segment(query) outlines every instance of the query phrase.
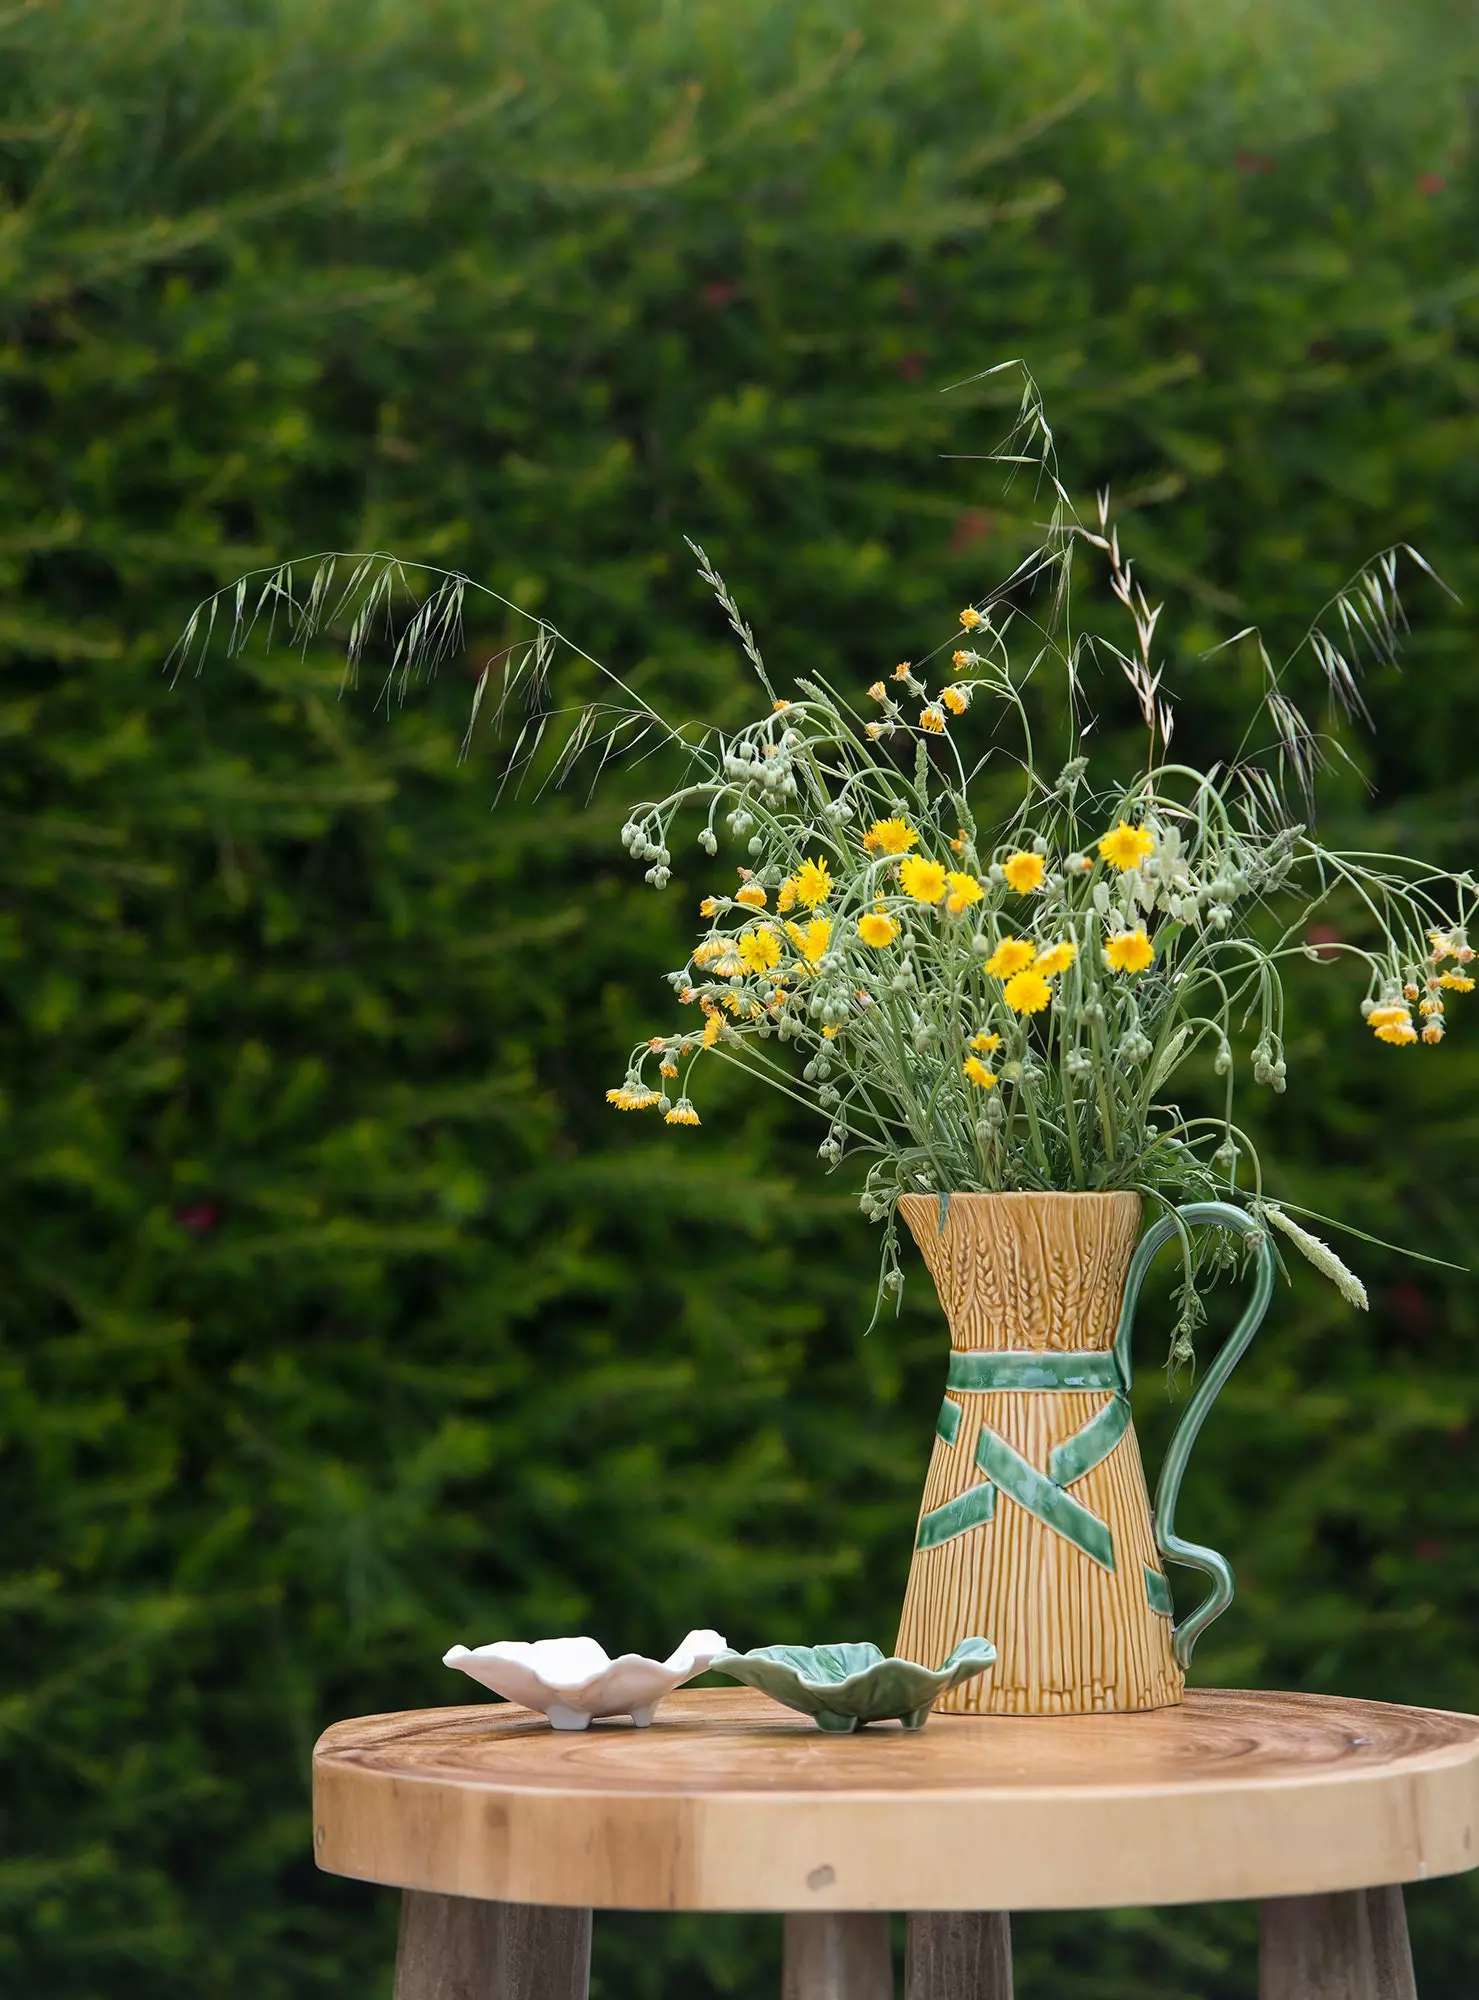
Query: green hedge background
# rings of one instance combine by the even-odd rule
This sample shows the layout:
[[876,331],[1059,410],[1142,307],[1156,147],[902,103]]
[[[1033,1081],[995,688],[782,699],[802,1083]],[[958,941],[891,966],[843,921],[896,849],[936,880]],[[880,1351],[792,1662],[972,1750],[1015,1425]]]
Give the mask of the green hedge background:
[[[1327,824],[1465,864],[1475,853],[1479,460],[1479,52],[1471,7],[1078,0],[600,0],[46,0],[0,8],[0,859],[3,1579],[0,1986],[57,2000],[288,2000],[389,1991],[395,1898],[312,1870],[306,1800],[311,1743],[339,1715],[465,1699],[438,1662],[452,1640],[575,1629],[650,1651],[710,1619],[738,1642],[892,1634],[939,1388],[943,1325],[922,1281],[864,1343],[877,1240],[787,1111],[735,1082],[712,1090],[697,1134],[612,1117],[600,1099],[633,1037],[659,1025],[703,867],[654,897],[616,843],[626,789],[491,809],[493,753],[455,762],[472,676],[511,632],[472,631],[466,661],[392,719],[338,693],[333,657],[264,651],[171,689],[158,667],[193,601],[251,564],[326,547],[383,547],[468,568],[676,705],[723,715],[747,697],[733,647],[680,539],[694,533],[730,578],[779,678],[814,666],[862,682],[929,641],[1023,549],[1031,508],[972,462],[1006,427],[1000,384],[942,398],[942,386],[1014,354],[1039,374],[1076,491],[1112,481],[1150,585],[1168,595],[1167,657],[1220,713],[1241,670],[1198,653],[1255,616],[1284,645],[1364,555],[1408,536],[1460,595],[1418,588],[1406,671],[1376,677],[1366,776],[1331,789]],[[1356,1246],[1374,1301],[1365,1319],[1300,1270],[1200,1445],[1182,1522],[1234,1555],[1241,1593],[1198,1654],[1197,1678],[1479,1708],[1472,1278]],[[1311,966],[1298,982],[1289,1097],[1259,1113],[1285,1195],[1467,1265],[1478,1181],[1479,1016],[1435,1053],[1374,1050],[1343,974]],[[1253,1912],[1220,1908],[1019,1920],[1023,2000],[1248,2000]],[[639,1999],[776,1992],[775,1921],[629,1918],[597,1923],[596,1992]],[[1479,1976],[1473,1888],[1448,1881],[1409,1894],[1422,1991],[1458,1996]],[[1172,1418],[1147,1332],[1138,1413],[1152,1464]]]

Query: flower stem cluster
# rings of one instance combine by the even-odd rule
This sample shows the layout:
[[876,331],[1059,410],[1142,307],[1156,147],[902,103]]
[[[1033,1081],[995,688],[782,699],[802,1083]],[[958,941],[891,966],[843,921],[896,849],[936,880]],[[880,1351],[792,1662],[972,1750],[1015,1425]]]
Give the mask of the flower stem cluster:
[[[850,695],[814,674],[778,695],[750,628],[702,548],[690,544],[760,686],[755,717],[736,730],[673,724],[628,683],[582,654],[603,680],[603,699],[563,708],[551,697],[552,662],[565,639],[539,618],[528,646],[506,651],[494,717],[521,715],[503,781],[561,785],[588,756],[599,771],[630,752],[678,760],[673,788],[629,812],[620,839],[656,890],[670,886],[679,821],[721,871],[698,907],[703,927],[669,982],[689,1024],[639,1044],[609,1102],[623,1112],[655,1111],[672,1126],[698,1126],[696,1066],[713,1059],[737,1064],[821,1117],[826,1164],[858,1163],[865,1211],[885,1227],[880,1299],[899,1293],[894,1205],[900,1192],[1133,1189],[1160,1206],[1214,1196],[1238,1203],[1322,1269],[1333,1270],[1329,1248],[1264,1196],[1261,1162],[1235,1114],[1240,1074],[1277,1093],[1288,1085],[1283,972],[1301,956],[1364,973],[1362,1015],[1382,1049],[1440,1049],[1475,978],[1470,938],[1479,884],[1404,857],[1333,849],[1312,831],[1315,778],[1340,742],[1308,724],[1291,694],[1303,670],[1347,720],[1365,713],[1357,682],[1364,665],[1393,663],[1405,621],[1395,585],[1403,545],[1380,552],[1316,616],[1297,655],[1276,667],[1255,631],[1234,635],[1261,692],[1247,735],[1203,766],[1172,757],[1177,703],[1156,650],[1159,617],[1121,546],[1106,492],[1086,523],[1063,489],[1038,388],[1024,372],[1018,427],[997,455],[1009,474],[1031,465],[1049,517],[1045,539],[996,590],[969,603],[927,658],[899,663]],[[283,617],[296,644],[343,626],[351,670],[408,589],[409,565],[378,555],[321,559],[304,589],[291,562],[237,583],[197,609],[173,656],[177,669],[202,660],[216,631],[238,650],[259,620]],[[459,647],[465,595],[476,590],[514,618],[520,608],[457,573],[427,571],[434,583],[395,640],[393,680],[403,688]],[[1086,757],[1096,724],[1083,696],[1091,668],[1106,668],[1144,725],[1144,755],[1109,773]],[[1127,621],[1122,642],[1073,632],[1070,570],[1086,550]],[[1182,1358],[1200,1318],[1195,1273],[1222,1268],[1228,1247],[1215,1233],[1188,1254],[1177,1339]],[[1212,1108],[1186,1112],[1173,1091],[1184,1086]],[[473,694],[474,723],[489,680],[486,668]]]
[[[972,644],[955,650],[944,683],[910,662],[874,679],[857,706],[817,678],[734,734],[701,739],[682,789],[634,809],[622,837],[658,887],[669,878],[669,831],[679,812],[696,811],[742,846],[734,884],[703,897],[703,931],[670,983],[700,1025],[639,1047],[614,1103],[695,1124],[693,1067],[710,1056],[739,1065],[823,1117],[822,1159],[863,1163],[863,1209],[886,1224],[885,1274],[894,1270],[892,1204],[901,1191],[1137,1190],[1156,1203],[1214,1197],[1262,1203],[1262,1167],[1234,1112],[1241,1043],[1252,1083],[1279,1092],[1287,1086],[1282,967],[1308,954],[1311,918],[1337,909],[1351,926],[1317,953],[1364,963],[1370,984],[1363,1012],[1377,1040],[1397,1046],[1442,1043],[1448,997],[1473,990],[1467,931],[1476,885],[1400,859],[1326,849],[1286,807],[1276,776],[1234,760],[1204,770],[1152,754],[1134,777],[1098,786],[1082,750],[1041,771],[1019,673],[993,617],[972,606],[959,619]],[[1146,707],[1152,753],[1169,742],[1173,719],[1149,647],[1157,613],[1133,592],[1138,644],[1128,676]],[[977,818],[982,795],[1001,797],[1002,719],[1018,729],[1016,801],[989,827]],[[1201,1057],[1219,1108],[1185,1116],[1167,1091]],[[1179,1340],[1186,1346],[1201,1311],[1190,1263]],[[998,721],[970,753],[963,734],[988,710]],[[671,1109],[659,1083],[677,1074],[685,1093]]]

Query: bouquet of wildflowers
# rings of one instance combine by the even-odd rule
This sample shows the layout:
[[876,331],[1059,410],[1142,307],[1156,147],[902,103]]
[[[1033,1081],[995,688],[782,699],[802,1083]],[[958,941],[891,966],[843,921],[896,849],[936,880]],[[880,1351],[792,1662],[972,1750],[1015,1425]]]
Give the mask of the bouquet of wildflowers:
[[[546,624],[504,672],[499,715],[528,702],[505,776],[559,782],[590,754],[604,764],[652,738],[679,754],[679,782],[629,810],[621,840],[656,890],[668,886],[681,829],[717,864],[688,960],[667,976],[680,1018],[637,1046],[609,1102],[682,1128],[700,1125],[705,1063],[732,1062],[817,1113],[826,1165],[857,1162],[864,1211],[885,1229],[879,1300],[901,1288],[893,1214],[900,1193],[1138,1190],[1155,1209],[1207,1198],[1235,1202],[1278,1229],[1359,1305],[1365,1290],[1332,1250],[1265,1194],[1258,1152],[1236,1119],[1238,1081],[1285,1089],[1283,965],[1304,954],[1311,915],[1333,897],[1360,913],[1361,935],[1317,950],[1356,961],[1365,983],[1360,1008],[1376,1040],[1396,1050],[1442,1045],[1451,1001],[1474,988],[1468,937],[1477,884],[1400,857],[1328,849],[1311,828],[1313,780],[1331,748],[1304,719],[1256,634],[1267,741],[1202,770],[1171,756],[1176,707],[1153,649],[1158,616],[1122,554],[1106,496],[1085,525],[1056,476],[1051,436],[1034,383],[1026,376],[1018,427],[996,458],[1032,470],[1051,506],[1042,545],[998,588],[961,610],[954,633],[929,657],[849,690],[814,676],[779,694],[722,578],[691,543],[757,677],[758,714],[739,729],[675,727],[612,675],[616,698],[560,712],[546,698],[559,635]],[[392,557],[359,558],[341,586],[333,557],[318,560],[306,589],[289,563],[252,593],[236,585],[229,643],[241,646],[258,618],[283,610],[298,641],[343,620],[351,666],[408,592],[417,606],[395,644],[387,692],[456,648],[468,578],[437,572],[423,589]],[[1309,630],[1305,645],[1345,715],[1365,714],[1358,682],[1363,663],[1393,658],[1402,628],[1396,548],[1368,563]],[[1144,758],[1130,772],[1098,772],[1086,754],[1085,671],[1095,658],[1128,681],[1145,733]],[[1078,550],[1101,562],[1128,621],[1123,648],[1073,632],[1068,580]],[[1175,1353],[1184,1358],[1200,1315],[1199,1275],[1237,1254],[1215,1231],[1205,1244],[1189,1240]],[[1173,1090],[1194,1057],[1209,1057],[1216,1098],[1199,1113],[1182,1110]],[[196,613],[176,657],[202,659],[226,592]],[[1046,762],[1032,720],[1051,692],[1068,737]]]

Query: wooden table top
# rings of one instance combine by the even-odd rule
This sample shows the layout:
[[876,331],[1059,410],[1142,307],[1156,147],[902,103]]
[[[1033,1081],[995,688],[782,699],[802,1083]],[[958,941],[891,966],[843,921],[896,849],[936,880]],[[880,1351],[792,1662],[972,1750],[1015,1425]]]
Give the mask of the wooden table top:
[[612,1908],[712,1910],[964,1910],[1109,1907],[1304,1894],[1426,1879],[1479,1866],[1479,1717],[1312,1695],[1191,1690],[1182,1706],[1143,1714],[1047,1718],[936,1716],[917,1734],[892,1723],[834,1736],[750,1689],[700,1689],[668,1696],[648,1730],[619,1719],[560,1734],[528,1710],[497,1702],[360,1718],[331,1726],[314,1751],[315,1849],[321,1869],[376,1882],[503,1901]]

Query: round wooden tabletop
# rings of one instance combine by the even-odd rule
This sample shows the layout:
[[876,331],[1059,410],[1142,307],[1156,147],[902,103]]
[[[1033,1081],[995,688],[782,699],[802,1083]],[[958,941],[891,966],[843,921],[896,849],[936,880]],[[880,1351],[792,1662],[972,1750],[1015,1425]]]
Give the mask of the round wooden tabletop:
[[891,1724],[835,1736],[748,1689],[700,1689],[669,1696],[645,1731],[621,1719],[562,1734],[526,1709],[494,1702],[342,1721],[325,1732],[314,1753],[315,1857],[324,1870],[386,1884],[506,1902],[658,1910],[1011,1910],[1139,1905],[1307,1894],[1426,1879],[1479,1865],[1479,1718],[1313,1695],[1194,1690],[1182,1706],[1141,1714],[1038,1719],[936,1715],[916,1734]]

